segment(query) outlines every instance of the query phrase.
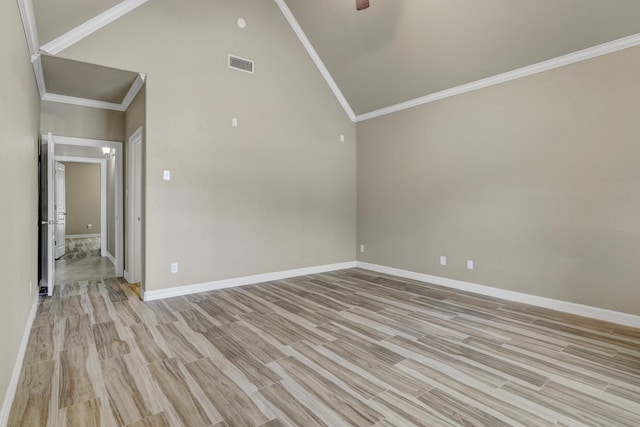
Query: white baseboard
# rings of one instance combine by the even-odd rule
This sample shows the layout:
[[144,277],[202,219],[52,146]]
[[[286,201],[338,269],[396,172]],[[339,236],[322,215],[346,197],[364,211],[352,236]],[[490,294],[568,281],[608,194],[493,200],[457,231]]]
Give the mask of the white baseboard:
[[131,283],[129,272],[126,270],[123,271],[123,276],[128,283]]
[[116,265],[116,261],[114,256],[109,252],[107,251],[106,255],[110,261],[111,261],[114,266]]
[[356,268],[356,261],[347,262],[318,266],[282,271],[214,281],[200,284],[188,285],[165,289],[158,290],[144,291],[143,298],[144,301],[149,301],[203,292],[228,288],[247,285],[278,280],[345,269]]
[[0,413],[0,426],[5,427],[7,426],[11,409],[15,396],[22,368],[33,323],[37,314],[38,302],[39,297],[36,295],[33,302],[22,339],[12,375],[5,396]]
[[69,235],[65,235],[65,239],[76,238],[93,238],[102,236],[98,233],[99,234],[81,234]]
[[357,267],[364,269],[396,276],[421,281],[454,289],[466,291],[478,294],[531,305],[576,315],[597,319],[631,327],[640,328],[640,316],[574,303],[491,287],[483,285],[435,276],[380,265],[357,261]]

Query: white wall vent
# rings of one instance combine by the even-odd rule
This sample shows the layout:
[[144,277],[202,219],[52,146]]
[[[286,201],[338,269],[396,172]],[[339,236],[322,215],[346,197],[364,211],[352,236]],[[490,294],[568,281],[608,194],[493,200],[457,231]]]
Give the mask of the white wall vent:
[[235,69],[254,74],[254,61],[229,54],[228,57],[228,64],[229,68]]

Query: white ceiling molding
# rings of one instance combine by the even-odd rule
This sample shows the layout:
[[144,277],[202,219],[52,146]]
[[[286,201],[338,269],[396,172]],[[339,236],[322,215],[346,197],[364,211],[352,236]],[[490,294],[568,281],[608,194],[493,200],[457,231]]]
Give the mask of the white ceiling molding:
[[142,87],[144,83],[146,75],[140,72],[137,77],[131,86],[128,92],[123,99],[121,103],[122,111],[126,111],[131,103],[135,98],[138,93]]
[[[44,79],[43,82],[43,90],[41,98],[44,101],[61,103],[79,106],[89,107],[123,112],[127,110],[129,106],[142,87],[146,79],[146,75],[140,72],[132,84],[128,92],[123,99],[121,103],[114,103],[96,100],[49,93],[48,94],[44,88]],[[42,71],[41,64],[40,66],[40,71]]]
[[28,47],[31,57],[31,63],[36,60],[35,56],[38,55],[39,49],[39,42],[35,18],[32,1],[30,0],[19,0],[17,1],[25,32]]
[[351,120],[354,122],[356,121],[356,116],[353,110],[335,82],[314,48],[290,10],[284,0],[274,0],[279,7],[295,33],[305,48],[318,69],[341,105]]
[[37,54],[35,59],[32,63],[33,68],[39,93],[41,98],[46,94],[46,88],[43,71],[41,55]]
[[[53,40],[40,47],[40,51],[53,55],[58,53],[83,39],[98,30],[147,2],[149,0],[125,0],[104,12],[87,21]],[[30,1],[28,0],[20,0],[23,1]]]
[[74,97],[63,95],[53,94],[49,93],[45,93],[41,100],[45,101],[61,103],[88,107],[104,109],[116,111],[124,111],[122,104],[113,103],[83,98]]
[[532,75],[564,66],[594,58],[603,55],[640,45],[640,33],[585,49],[569,54],[528,66],[469,83],[417,98],[357,116],[356,121],[358,122],[378,117],[422,105],[472,91],[480,89]]

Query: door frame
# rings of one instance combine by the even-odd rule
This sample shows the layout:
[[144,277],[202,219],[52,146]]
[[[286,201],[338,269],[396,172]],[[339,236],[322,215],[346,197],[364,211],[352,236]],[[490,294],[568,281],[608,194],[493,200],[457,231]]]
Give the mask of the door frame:
[[[124,269],[124,247],[123,243],[124,239],[123,208],[124,203],[123,192],[123,143],[119,141],[113,141],[61,136],[53,135],[57,145],[69,145],[91,147],[108,147],[114,149],[114,155],[116,170],[114,181],[115,193],[114,197],[115,211],[115,245],[116,249],[114,253],[116,276],[122,278]],[[94,158],[97,160],[103,160],[105,163],[105,187],[106,185],[106,160],[98,158]],[[106,225],[105,226],[105,237],[106,235]],[[106,198],[106,188],[105,190],[105,200]],[[109,253],[105,249],[105,254]],[[105,216],[105,224],[106,222],[106,213]],[[106,237],[104,240],[106,245]]]
[[[142,254],[142,249],[143,229],[144,219],[142,202],[143,182],[144,179],[142,154],[143,148],[143,126],[139,126],[127,139],[127,204],[128,208],[127,217],[127,228],[126,233],[128,237],[127,266],[128,271],[125,271],[125,279],[130,283],[139,282],[141,286],[141,296],[144,292],[143,281],[144,262]],[[140,222],[140,241],[138,247],[140,251],[139,255],[140,261],[139,271],[135,271],[135,260],[136,236],[132,225],[136,222],[135,213],[136,200],[140,203],[141,210],[140,215],[142,219]],[[133,151],[139,143],[141,156],[135,165]],[[140,168],[140,183],[136,183],[134,173],[135,168]],[[135,187],[140,189],[139,194],[131,189]]]
[[[109,256],[107,248],[107,188],[106,159],[92,158],[88,157],[64,156],[54,156],[54,160],[64,163],[81,163],[100,164],[100,189],[101,193],[100,202],[100,222],[101,250],[101,256]],[[115,267],[115,256],[112,260]]]
[[[54,195],[56,215],[55,239],[56,243],[54,260],[61,258],[66,252],[66,171],[66,166],[64,163],[57,160],[54,154],[54,162],[55,168],[54,179],[55,183],[54,184],[55,188]],[[65,230],[63,235],[59,236],[61,221],[65,224]],[[58,250],[62,244],[62,255],[58,255]],[[61,182],[60,173],[65,176],[64,181]],[[62,218],[60,215],[61,205],[63,207]],[[62,237],[62,242],[58,242],[58,237]]]

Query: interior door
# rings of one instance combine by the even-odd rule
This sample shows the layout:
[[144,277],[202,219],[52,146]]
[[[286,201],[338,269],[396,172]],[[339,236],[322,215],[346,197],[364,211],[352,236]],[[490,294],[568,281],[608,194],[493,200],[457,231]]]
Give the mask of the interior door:
[[55,261],[54,257],[55,249],[55,226],[56,222],[54,186],[54,148],[53,135],[51,133],[42,136],[40,155],[40,228],[39,232],[40,238],[40,279],[39,283],[40,287],[40,293],[52,296],[54,287],[55,277]]
[[128,265],[129,279],[131,283],[141,282],[142,276],[142,141],[141,132],[136,131],[129,139],[128,207],[129,213],[127,225],[127,232],[129,236],[128,259]]
[[56,260],[64,256],[65,252],[66,220],[66,185],[65,166],[63,163],[55,161],[55,206],[57,223],[55,226],[55,258]]

